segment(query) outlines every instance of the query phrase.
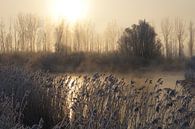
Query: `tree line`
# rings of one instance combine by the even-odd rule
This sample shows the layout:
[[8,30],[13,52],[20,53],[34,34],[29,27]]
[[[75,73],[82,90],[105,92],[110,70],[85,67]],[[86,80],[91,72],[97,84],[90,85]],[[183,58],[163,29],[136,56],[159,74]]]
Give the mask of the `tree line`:
[[[0,26],[0,53],[27,52],[55,52],[60,53],[83,52],[88,52],[107,53],[115,51],[122,53],[127,56],[133,55],[142,57],[147,58],[153,58],[153,56],[161,54],[168,59],[183,58],[188,55],[191,57],[193,56],[194,46],[195,27],[192,21],[188,23],[183,20],[179,18],[172,20],[167,18],[162,20],[161,25],[161,30],[160,32],[161,36],[157,34],[154,27],[144,20],[142,20],[137,24],[133,24],[131,27],[123,29],[118,26],[116,22],[110,22],[104,30],[100,33],[97,32],[93,23],[89,21],[87,22],[78,22],[73,25],[65,20],[61,20],[61,21],[57,23],[53,23],[48,20],[43,19],[35,15],[29,14],[19,14],[8,24],[3,22],[1,19]],[[186,49],[188,53],[184,52]]]
[[161,28],[162,32],[162,36],[164,43],[164,55],[168,58],[182,58],[185,56],[184,49],[184,48],[187,50],[189,57],[192,57],[194,53],[193,54],[194,48],[194,44],[195,28],[193,23],[191,20],[188,24],[183,20],[179,18],[177,18],[173,21],[171,21],[167,18],[162,21]]
[[109,23],[103,33],[98,33],[95,29],[95,27],[93,23],[89,21],[83,22],[78,22],[73,25],[65,20],[62,20],[57,23],[53,23],[49,20],[41,19],[41,18],[31,14],[20,14],[12,20],[9,24],[5,24],[1,19],[0,26],[0,53],[23,52],[37,52],[41,51],[44,52],[66,52],[64,53],[71,52],[82,52],[80,51],[89,52],[97,52],[99,53],[112,51],[117,49],[117,41],[120,35],[121,31],[118,25],[114,21]]

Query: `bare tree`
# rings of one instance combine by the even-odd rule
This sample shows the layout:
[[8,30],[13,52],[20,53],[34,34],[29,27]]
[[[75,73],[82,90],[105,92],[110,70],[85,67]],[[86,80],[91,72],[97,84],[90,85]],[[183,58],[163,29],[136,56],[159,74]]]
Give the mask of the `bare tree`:
[[12,36],[12,32],[11,23],[9,29],[9,30],[7,34],[6,33],[5,46],[6,50],[4,51],[8,52],[12,52],[13,48],[12,47],[12,38],[13,40]]
[[117,42],[121,35],[121,31],[122,32],[115,21],[109,23],[108,24],[104,32],[104,38],[105,50],[106,52],[111,51],[113,51],[117,49],[117,44],[118,46]]
[[55,52],[61,53],[65,53],[66,54],[70,52],[71,50],[69,45],[68,47],[69,37],[69,30],[68,26],[69,27],[67,23],[63,20],[62,20],[60,24],[56,27],[55,34],[56,38],[55,45]]
[[101,50],[101,44],[102,42],[99,34],[96,34],[94,37],[94,44],[96,45],[95,48],[95,52],[100,53],[101,53],[102,48]]
[[193,55],[194,39],[195,30],[194,27],[193,22],[190,22],[189,27],[189,45],[188,43],[189,51],[189,56],[192,57]]
[[77,22],[74,27],[74,31],[73,36],[74,42],[73,40],[74,44],[74,51],[78,52],[81,51],[90,51],[91,47],[90,49],[91,45],[90,47],[90,29],[91,29],[88,23]]
[[25,45],[26,41],[26,33],[27,35],[26,30],[25,16],[21,14],[20,13],[17,17],[16,22],[17,29],[18,33],[17,31],[18,35],[19,49],[22,51],[26,51],[26,43]]
[[82,23],[76,23],[75,27],[74,25],[73,41],[74,42],[73,45],[74,43],[73,50],[76,52],[78,52],[82,50],[83,38],[84,31]]
[[82,40],[82,48],[83,48],[82,50],[86,52],[90,52],[94,51],[95,47],[94,44],[95,46],[94,42],[95,32],[95,28],[93,24],[89,21],[87,21],[81,24],[82,27],[80,28],[83,30],[79,31],[82,33],[82,38],[81,36]]
[[2,20],[0,23],[0,46],[1,52],[3,52],[4,54],[5,50],[5,26]]
[[173,30],[172,24],[170,22],[168,18],[166,19],[164,19],[161,24],[161,28],[163,36],[163,37],[165,44],[165,54],[167,58],[171,58],[172,56],[172,45],[171,38],[171,34]]
[[184,45],[183,45],[185,38],[185,24],[183,20],[179,18],[176,18],[175,21],[175,33],[177,38],[179,49],[178,54],[179,58],[183,58],[184,56]]
[[54,24],[48,19],[46,19],[45,18],[44,23],[42,30],[42,37],[43,51],[46,52],[50,51],[54,51],[53,47],[55,42],[54,41],[54,31],[56,31],[54,27],[53,28]]
[[174,33],[170,34],[172,35],[170,39],[170,46],[172,51],[172,55],[173,59],[176,58],[178,58],[178,45],[176,35],[175,37]]
[[15,45],[19,45],[20,50],[25,51],[31,51],[31,52],[35,51],[35,48],[36,34],[39,27],[39,22],[38,18],[34,15],[30,14],[24,15],[26,14],[19,14],[16,19],[14,29],[15,29],[14,31],[14,35]]
[[63,43],[62,38],[63,40],[64,26],[64,21],[60,21],[62,22],[57,26],[56,31],[56,39],[55,48],[55,52],[62,52],[63,50]]
[[36,34],[39,27],[39,21],[37,17],[31,14],[27,15],[26,16],[27,31],[27,38],[29,42],[30,51],[32,52],[34,51],[35,53],[35,48]]
[[65,22],[64,25],[63,38],[64,45],[69,48],[69,49],[70,50],[66,49],[66,52],[70,52],[71,50],[71,37],[70,26],[68,22],[64,21]]
[[19,48],[20,44],[19,37],[19,32],[18,21],[15,19],[13,23],[13,36],[14,44],[13,42],[14,46],[13,44],[14,48],[14,51],[18,51],[17,52],[21,49]]

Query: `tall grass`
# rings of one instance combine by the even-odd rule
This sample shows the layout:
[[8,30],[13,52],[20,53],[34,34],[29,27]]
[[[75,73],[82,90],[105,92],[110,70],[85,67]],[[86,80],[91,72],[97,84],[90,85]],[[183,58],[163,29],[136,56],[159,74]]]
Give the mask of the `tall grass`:
[[140,86],[132,80],[128,81],[118,78],[113,75],[106,75],[97,73],[92,76],[87,75],[83,76],[56,75],[48,73],[44,73],[40,71],[34,72],[27,71],[21,68],[13,67],[5,67],[1,66],[0,73],[0,89],[8,96],[14,95],[15,102],[17,101],[22,102],[27,90],[30,94],[26,98],[26,102],[24,110],[22,111],[23,115],[22,123],[32,127],[34,123],[39,123],[40,119],[44,119],[43,128],[66,129],[195,129],[195,108],[194,97],[189,88],[190,83],[183,81],[177,81],[177,83],[173,89],[169,88],[163,88],[164,79],[153,80],[147,79]]

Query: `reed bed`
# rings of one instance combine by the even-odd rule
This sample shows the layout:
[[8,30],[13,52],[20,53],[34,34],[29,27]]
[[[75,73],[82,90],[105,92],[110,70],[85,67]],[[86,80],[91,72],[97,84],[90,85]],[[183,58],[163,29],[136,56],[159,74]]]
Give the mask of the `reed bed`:
[[[18,120],[13,119],[9,127],[16,127],[16,125],[20,125],[24,128],[41,129],[41,128],[52,129],[195,129],[195,103],[194,95],[190,93],[190,86],[193,85],[186,81],[177,81],[174,88],[163,88],[164,80],[161,78],[154,80],[147,79],[143,81],[142,85],[138,85],[135,81],[131,80],[127,81],[122,78],[118,78],[112,74],[108,75],[97,73],[93,75],[72,76],[64,74],[62,75],[54,75],[46,72],[36,71],[38,72],[27,71],[21,68],[13,67],[0,67],[0,89],[2,93],[10,99],[0,101],[0,110],[0,120],[3,115],[7,117],[20,116]],[[6,106],[10,107],[14,107],[11,115],[2,109],[3,106],[6,101],[13,101]],[[15,110],[18,104],[23,110]],[[0,122],[1,129],[7,129],[8,126],[3,127]]]

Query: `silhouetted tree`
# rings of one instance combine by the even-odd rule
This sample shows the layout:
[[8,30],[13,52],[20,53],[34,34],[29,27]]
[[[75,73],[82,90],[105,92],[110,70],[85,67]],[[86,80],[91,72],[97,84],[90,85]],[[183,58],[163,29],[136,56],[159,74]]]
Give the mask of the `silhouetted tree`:
[[0,48],[2,53],[6,52],[5,51],[5,26],[2,20],[0,23]]
[[74,28],[74,33],[73,38],[74,40],[73,45],[74,43],[73,50],[77,52],[81,51],[82,38],[83,32],[82,34],[83,30],[82,25],[78,23],[77,23]]
[[65,44],[64,46],[63,41],[64,27],[64,21],[62,21],[58,26],[56,29],[56,39],[55,48],[55,52],[60,53],[65,52]]
[[46,20],[45,23],[43,30],[44,35],[43,33],[43,40],[44,38],[43,43],[43,50],[46,51],[53,51],[53,45],[54,41],[52,40],[54,40],[53,36],[53,32],[54,30],[52,25],[54,24],[50,23],[50,20]]
[[185,24],[182,19],[178,18],[176,19],[175,20],[175,33],[177,38],[179,49],[179,50],[178,54],[179,58],[183,58],[184,56],[184,45],[183,45],[185,38]]
[[12,52],[12,38],[11,25],[7,34],[6,33],[5,44],[6,52],[9,52],[7,53]]
[[15,28],[14,33],[15,37],[14,35],[15,44],[19,45],[20,50],[23,51],[27,51],[34,52],[35,50],[35,44],[36,38],[37,34],[36,36],[37,31],[39,28],[39,20],[37,16],[30,14],[19,14],[16,19],[15,21],[14,30]]
[[127,56],[131,56],[142,57],[147,59],[151,59],[153,58],[161,55],[161,44],[160,40],[157,39],[157,34],[156,34],[154,29],[149,23],[144,20],[144,21],[141,20],[138,25],[134,24],[131,28],[126,28],[123,34],[119,40],[119,50],[123,55]]
[[192,57],[193,55],[194,39],[195,34],[194,36],[195,32],[195,30],[192,22],[190,22],[189,29],[189,36],[190,34],[189,39],[189,56]]
[[117,42],[121,35],[120,27],[117,25],[116,21],[115,21],[108,23],[104,32],[104,44],[105,52],[114,51],[117,49]]
[[173,47],[171,40],[171,35],[173,28],[169,20],[170,19],[164,19],[161,24],[161,28],[162,32],[165,45],[165,54],[166,58],[172,58],[173,55],[172,50],[172,45]]

